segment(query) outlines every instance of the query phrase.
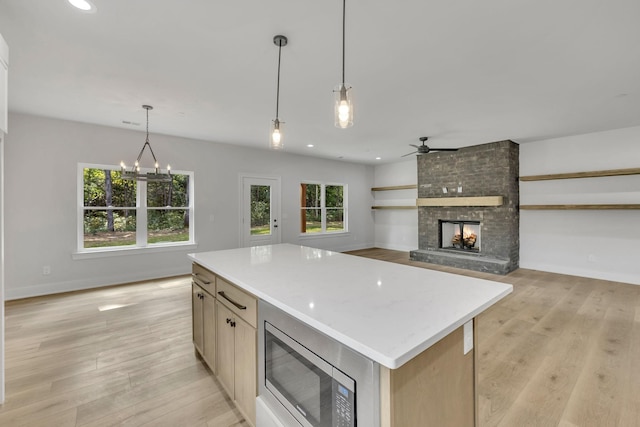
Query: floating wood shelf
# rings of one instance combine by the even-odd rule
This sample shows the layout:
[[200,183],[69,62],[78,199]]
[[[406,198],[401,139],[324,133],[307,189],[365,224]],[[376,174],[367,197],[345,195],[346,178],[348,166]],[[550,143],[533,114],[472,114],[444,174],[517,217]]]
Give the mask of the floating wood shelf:
[[411,184],[409,185],[388,186],[382,187],[375,187],[371,188],[371,191],[383,191],[398,190],[413,189],[417,189],[417,184]]
[[372,209],[382,210],[391,209],[417,209],[417,206],[372,206]]
[[623,210],[640,209],[640,204],[563,204],[559,205],[520,205],[520,210]]
[[583,178],[602,177],[613,176],[636,175],[640,174],[640,168],[631,168],[627,169],[621,169],[607,170],[583,172],[552,174],[543,175],[521,176],[520,181],[534,181],[549,180],[570,179]]
[[473,207],[484,206],[501,206],[503,203],[503,196],[485,196],[481,197],[446,197],[424,198],[417,198],[417,206],[438,207],[469,206]]

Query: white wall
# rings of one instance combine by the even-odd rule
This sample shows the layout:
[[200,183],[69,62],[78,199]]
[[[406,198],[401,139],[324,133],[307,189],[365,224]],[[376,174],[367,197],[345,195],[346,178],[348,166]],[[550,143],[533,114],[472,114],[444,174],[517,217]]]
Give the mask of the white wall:
[[[520,267],[600,279],[640,284],[640,210],[557,210],[543,211],[521,210],[520,229]],[[640,156],[640,126],[610,131],[553,139],[520,145],[520,176],[544,174],[629,168],[638,168]],[[589,204],[640,203],[640,175],[628,176],[528,182],[520,182],[520,204]]]
[[[418,209],[409,210],[403,209],[391,210],[373,210],[375,220],[374,233],[375,246],[381,248],[405,251],[418,249]],[[417,184],[417,163],[414,155],[408,160],[396,163],[380,165],[375,166],[374,173],[374,187],[380,187],[413,184]],[[402,190],[380,191],[374,192],[375,205],[387,206],[392,205],[416,205],[417,190]]]
[[[373,167],[362,165],[275,152],[152,134],[150,138],[154,151],[161,162],[170,162],[174,170],[191,170],[195,172],[195,227],[198,249],[169,252],[74,260],[71,255],[76,249],[76,177],[78,163],[114,164],[135,157],[144,142],[144,133],[140,132],[18,114],[9,114],[11,134],[7,135],[5,149],[5,201],[6,205],[5,228],[5,298],[10,299],[188,273],[191,267],[185,253],[239,247],[239,177],[242,173],[282,177],[282,241],[340,251],[373,246],[373,218],[371,214]],[[300,181],[327,181],[348,184],[349,220],[349,234],[330,237],[300,238],[299,233],[299,185]],[[42,273],[44,265],[51,266],[51,274],[45,277]]]

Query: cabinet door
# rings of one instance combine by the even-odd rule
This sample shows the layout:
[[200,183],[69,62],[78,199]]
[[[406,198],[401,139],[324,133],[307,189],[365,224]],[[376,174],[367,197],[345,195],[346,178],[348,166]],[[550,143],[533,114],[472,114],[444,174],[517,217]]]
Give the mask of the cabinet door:
[[257,391],[257,334],[256,329],[241,319],[237,319],[235,327],[235,400],[241,411],[253,426],[256,422],[255,410]]
[[200,355],[202,355],[204,351],[203,318],[203,301],[201,297],[205,292],[198,286],[192,283],[192,329],[193,333],[192,335],[193,343]]
[[232,325],[235,321],[233,313],[226,307],[216,300],[217,322],[217,329],[216,338],[217,342],[216,367],[218,378],[232,399],[234,399],[234,368],[235,370],[234,355],[235,350],[234,347],[234,329]]
[[202,302],[202,316],[203,352],[203,356],[210,368],[215,374],[215,355],[216,335],[215,324],[216,326],[215,307],[215,298],[202,290],[203,297]]

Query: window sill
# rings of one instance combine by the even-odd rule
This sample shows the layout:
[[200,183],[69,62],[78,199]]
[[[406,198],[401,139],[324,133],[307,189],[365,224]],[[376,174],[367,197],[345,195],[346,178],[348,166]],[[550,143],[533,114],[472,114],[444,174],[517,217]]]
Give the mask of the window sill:
[[76,260],[102,258],[107,257],[127,256],[132,255],[179,251],[197,249],[198,243],[186,242],[185,243],[161,245],[157,245],[145,247],[130,247],[126,248],[122,247],[114,248],[102,248],[95,250],[88,250],[72,253],[72,259]]
[[328,238],[333,237],[342,237],[349,236],[350,232],[346,231],[344,232],[333,232],[317,233],[299,234],[299,239],[303,240],[308,239]]

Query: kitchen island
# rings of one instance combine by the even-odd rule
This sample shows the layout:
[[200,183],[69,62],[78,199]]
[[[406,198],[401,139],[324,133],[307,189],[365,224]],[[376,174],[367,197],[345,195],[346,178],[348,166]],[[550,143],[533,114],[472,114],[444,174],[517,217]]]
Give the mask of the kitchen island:
[[190,254],[190,259],[219,278],[266,302],[380,365],[380,424],[384,426],[427,425],[421,423],[436,422],[440,425],[474,425],[476,410],[476,361],[474,343],[477,337],[474,322],[478,315],[512,291],[511,285],[295,245],[283,244]]

